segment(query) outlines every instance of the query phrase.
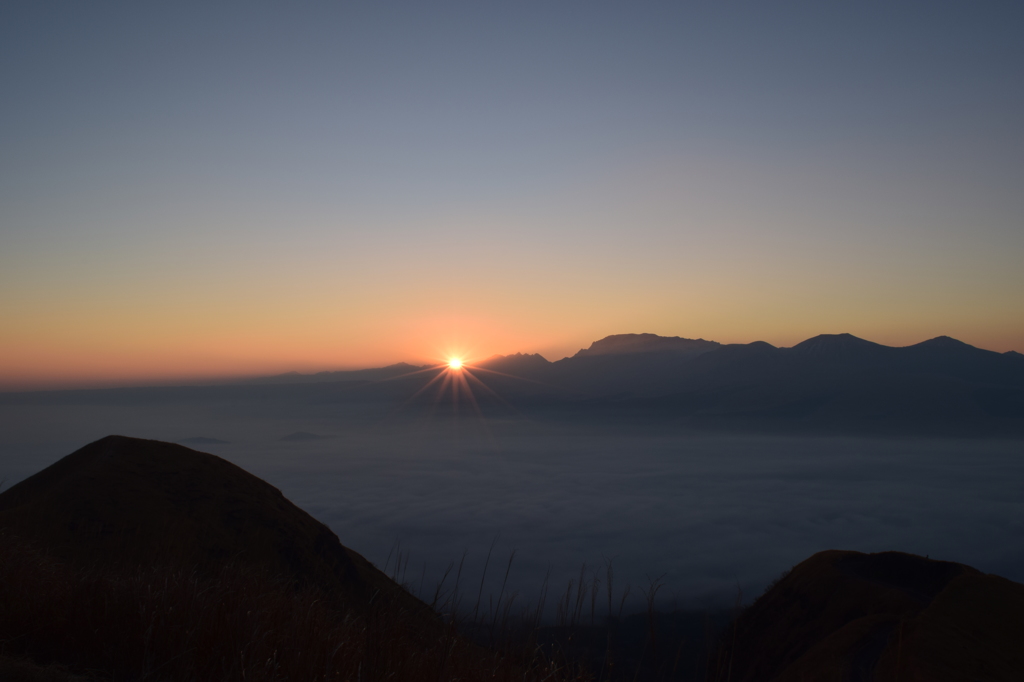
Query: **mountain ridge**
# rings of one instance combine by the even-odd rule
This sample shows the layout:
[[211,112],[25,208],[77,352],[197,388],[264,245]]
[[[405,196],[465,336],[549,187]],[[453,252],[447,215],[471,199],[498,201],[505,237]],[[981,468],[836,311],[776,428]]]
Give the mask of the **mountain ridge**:
[[[767,347],[778,350],[791,351],[820,358],[891,357],[893,352],[922,351],[975,352],[1010,358],[1024,359],[1024,354],[1012,350],[1001,353],[979,348],[945,335],[939,336],[906,346],[889,346],[864,339],[849,333],[820,334],[788,347],[777,347],[763,341],[745,343],[725,344],[700,338],[694,339],[676,336],[662,336],[650,333],[625,333],[609,335],[593,342],[588,348],[581,349],[574,354],[555,361],[548,360],[538,353],[519,352],[505,355],[496,354],[470,365],[488,368],[501,365],[522,367],[532,362],[530,366],[557,365],[568,360],[613,355],[626,355],[656,353],[697,355],[728,347]],[[291,372],[246,380],[255,383],[287,383],[341,381],[369,381],[398,377],[404,374],[428,369],[431,365],[417,365],[401,362],[381,367],[356,370],[327,371],[310,374]]]
[[212,572],[225,563],[252,565],[293,582],[313,586],[342,600],[347,606],[368,604],[376,593],[397,594],[415,608],[426,608],[360,555],[343,545],[329,528],[286,499],[278,489],[224,459],[176,444],[111,435],[85,446],[0,493],[0,528],[40,545],[59,559],[87,565],[118,566],[161,564],[169,561],[204,572]]
[[785,574],[739,616],[735,625],[735,643],[727,654],[732,662],[731,679],[746,682],[765,680],[840,679],[865,680],[925,679],[940,681],[987,679],[1014,680],[1024,672],[1024,660],[1015,652],[1024,633],[1024,585],[960,564],[892,551],[868,554],[830,549],[811,556]]
[[683,352],[690,353],[706,351],[719,346],[718,342],[684,338],[676,336],[672,337],[666,337],[648,333],[637,334],[617,334],[608,336],[593,342],[589,348],[582,349],[572,356],[572,358],[589,357],[599,355],[617,355],[635,353],[664,352]]
[[[911,345],[893,348],[847,334],[822,334],[785,349],[767,343],[723,344],[693,340],[693,345],[680,346],[678,338],[663,346],[664,337],[638,335],[612,338],[610,346],[618,350],[642,347],[642,351],[575,355],[534,369],[528,378],[548,385],[565,393],[556,399],[582,417],[583,413],[638,422],[717,431],[749,431],[779,433],[852,433],[984,436],[1024,434],[1024,365],[1017,356],[980,349],[946,336]],[[507,381],[501,387],[502,395],[534,394]],[[628,337],[629,343],[615,343]]]
[[465,365],[466,389],[453,398],[447,364],[424,367],[397,365],[354,373],[316,375],[300,381],[194,387],[142,388],[23,394],[0,394],[0,404],[58,404],[88,401],[125,405],[141,400],[179,401],[199,399],[281,401],[315,404],[346,403],[384,415],[437,413],[435,407],[453,400],[473,400],[478,415],[628,425],[639,428],[773,434],[788,434],[957,437],[1024,437],[1024,356],[981,349],[945,336],[906,346],[885,346],[847,334],[823,334],[786,348],[759,341],[741,345],[652,335],[615,335],[597,348],[616,352],[582,353],[551,362],[538,354],[520,353],[495,356]]

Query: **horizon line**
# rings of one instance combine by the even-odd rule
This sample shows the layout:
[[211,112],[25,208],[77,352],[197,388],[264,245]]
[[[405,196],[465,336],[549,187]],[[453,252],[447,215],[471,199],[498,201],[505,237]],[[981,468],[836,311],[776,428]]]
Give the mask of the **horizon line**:
[[[352,373],[385,369],[401,365],[419,368],[427,367],[435,363],[430,361],[401,360],[387,364],[323,369],[306,372],[295,370],[286,370],[281,372],[209,374],[154,375],[140,378],[123,378],[65,379],[16,381],[9,383],[0,381],[0,394],[15,394],[130,389],[218,386],[236,385],[241,382],[270,379],[292,375],[299,377],[309,377],[325,374]],[[475,362],[520,355],[537,356],[552,364],[574,357],[602,340],[618,336],[650,336],[666,339],[677,339],[693,341],[705,341],[723,346],[750,345],[754,343],[765,343],[774,348],[789,349],[816,338],[846,336],[885,348],[907,348],[938,339],[949,339],[973,348],[1003,355],[1021,353],[1017,350],[995,351],[970,344],[948,335],[940,335],[902,346],[892,346],[872,341],[846,332],[817,334],[790,346],[776,346],[768,342],[757,340],[744,343],[722,343],[718,341],[678,336],[665,336],[648,332],[609,334],[574,353],[555,360],[550,360],[539,352],[533,353],[521,351],[505,354],[495,353]]]

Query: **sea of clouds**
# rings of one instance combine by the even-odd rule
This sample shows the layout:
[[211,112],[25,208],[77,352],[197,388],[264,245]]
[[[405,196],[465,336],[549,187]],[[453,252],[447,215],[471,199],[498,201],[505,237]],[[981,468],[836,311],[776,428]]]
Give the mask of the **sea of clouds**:
[[967,564],[1024,582],[1024,442],[985,440],[888,440],[827,437],[770,437],[646,432],[603,424],[570,424],[522,419],[482,420],[469,414],[402,417],[351,405],[309,404],[288,398],[247,400],[195,392],[82,393],[26,398],[8,395],[0,403],[0,477],[8,487],[89,442],[112,433],[171,441],[203,438],[224,441],[186,444],[228,459],[281,489],[288,498],[331,527],[344,543],[391,573],[402,556],[401,579],[429,599],[446,566],[464,559],[463,589],[475,596],[484,564],[493,545],[485,593],[499,590],[511,551],[516,550],[507,589],[519,593],[521,601],[535,600],[547,575],[552,594],[560,591],[586,567],[587,578],[599,577],[605,604],[606,565],[612,562],[616,603],[626,583],[632,586],[627,608],[639,608],[641,591],[660,578],[660,607],[716,608],[733,602],[739,589],[748,602],[779,574],[817,551],[834,548],[868,551],[899,550]]

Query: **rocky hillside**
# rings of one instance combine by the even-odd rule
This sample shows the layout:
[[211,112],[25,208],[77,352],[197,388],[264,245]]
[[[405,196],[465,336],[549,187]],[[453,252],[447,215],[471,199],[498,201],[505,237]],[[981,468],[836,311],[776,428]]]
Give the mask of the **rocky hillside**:
[[743,613],[728,638],[728,654],[723,657],[722,678],[738,681],[873,680],[985,681],[1024,680],[1024,586],[964,565],[896,552],[869,554],[844,551],[827,551],[816,554],[795,567]]
[[350,604],[365,604],[378,592],[401,594],[409,606],[421,605],[357,553],[344,546],[330,529],[287,500],[278,489],[223,459],[174,444],[111,435],[86,446],[0,494],[0,529],[29,541],[60,560],[84,565],[109,566],[168,565],[188,567],[212,574],[226,564],[256,567],[304,586],[313,586]]

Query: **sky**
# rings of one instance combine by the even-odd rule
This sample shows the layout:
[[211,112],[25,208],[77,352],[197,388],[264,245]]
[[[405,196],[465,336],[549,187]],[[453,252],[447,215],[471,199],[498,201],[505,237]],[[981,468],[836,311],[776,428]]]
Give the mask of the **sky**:
[[357,367],[535,351],[554,361],[611,333],[647,332],[744,344],[758,339],[785,347],[820,333],[847,332],[882,343],[904,346],[943,334],[998,351],[1024,351],[1024,11],[1020,3],[394,3],[82,3],[4,2],[0,18],[0,390],[117,384]]

